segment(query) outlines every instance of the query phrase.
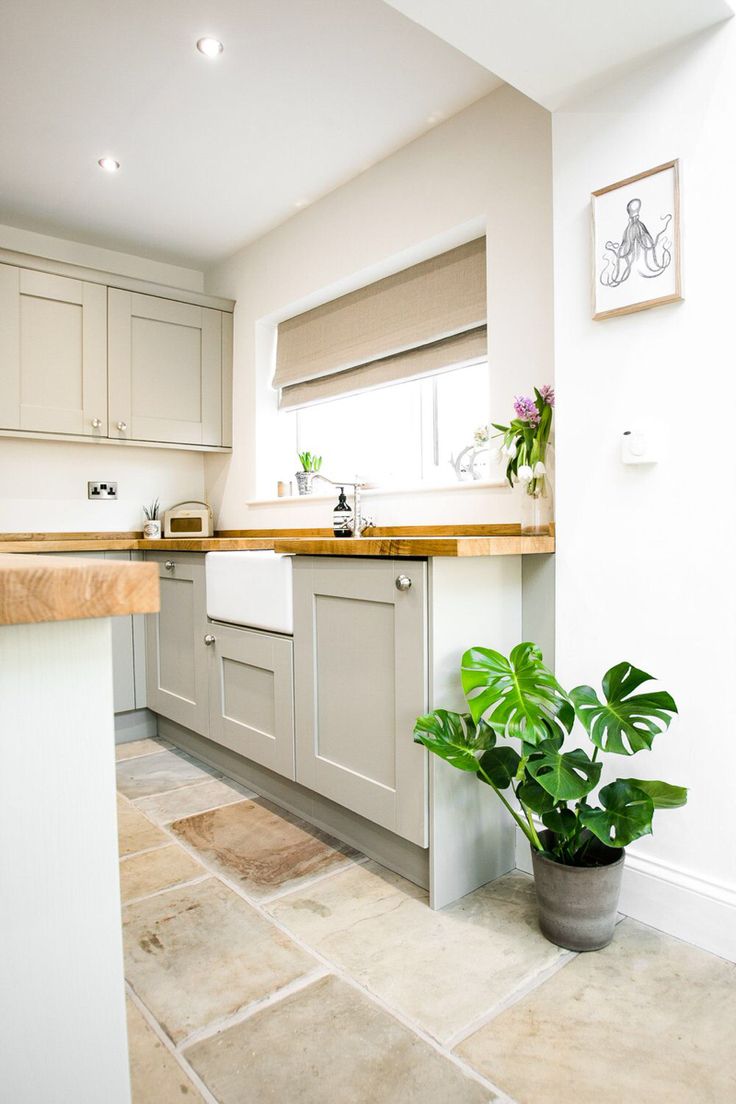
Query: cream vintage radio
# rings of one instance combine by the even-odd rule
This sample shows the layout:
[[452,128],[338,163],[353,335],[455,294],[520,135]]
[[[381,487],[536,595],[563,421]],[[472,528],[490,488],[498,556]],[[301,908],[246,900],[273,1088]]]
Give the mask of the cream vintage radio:
[[174,505],[164,513],[164,538],[196,538],[213,536],[213,512],[208,503],[192,500]]

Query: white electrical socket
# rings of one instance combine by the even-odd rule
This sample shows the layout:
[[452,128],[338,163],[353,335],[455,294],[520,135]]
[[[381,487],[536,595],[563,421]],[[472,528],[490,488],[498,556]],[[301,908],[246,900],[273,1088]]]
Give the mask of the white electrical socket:
[[117,499],[118,495],[118,483],[113,481],[100,482],[98,481],[88,481],[88,499],[94,500],[97,499]]

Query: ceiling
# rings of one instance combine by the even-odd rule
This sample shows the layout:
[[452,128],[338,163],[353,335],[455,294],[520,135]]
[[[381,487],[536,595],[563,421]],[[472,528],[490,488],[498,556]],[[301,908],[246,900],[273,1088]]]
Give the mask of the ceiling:
[[[502,82],[484,67],[380,0],[40,0],[3,0],[0,63],[0,222],[200,268],[228,254],[491,90]],[[214,62],[197,53],[195,42],[205,34],[223,40],[225,51]],[[110,175],[97,168],[97,158],[108,155],[120,160],[121,171]]]
[[590,89],[648,55],[733,16],[733,5],[725,0],[450,0],[385,0],[389,4],[447,41],[553,112],[581,91]]

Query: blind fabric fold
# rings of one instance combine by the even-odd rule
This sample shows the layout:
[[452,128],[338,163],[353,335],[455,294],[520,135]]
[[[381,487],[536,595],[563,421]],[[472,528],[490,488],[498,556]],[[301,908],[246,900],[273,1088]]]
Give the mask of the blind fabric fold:
[[281,391],[280,406],[293,407],[420,375],[474,359],[485,354],[486,295],[486,261],[485,238],[480,238],[278,324],[276,373],[272,385]]

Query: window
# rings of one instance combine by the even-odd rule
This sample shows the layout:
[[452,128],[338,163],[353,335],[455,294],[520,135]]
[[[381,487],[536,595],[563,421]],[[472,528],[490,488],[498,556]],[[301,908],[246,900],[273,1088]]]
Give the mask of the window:
[[[296,416],[297,450],[315,452],[324,458],[323,471],[329,478],[351,480],[357,475],[362,479],[386,488],[412,484],[447,485],[459,480],[454,464],[462,451],[472,445],[476,428],[487,423],[490,404],[489,369],[486,360],[441,373],[325,401],[298,410]],[[476,466],[476,477],[484,472]]]

